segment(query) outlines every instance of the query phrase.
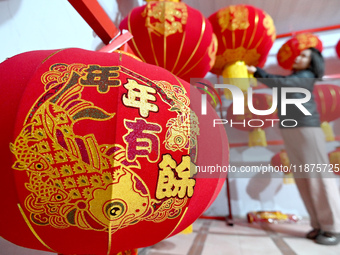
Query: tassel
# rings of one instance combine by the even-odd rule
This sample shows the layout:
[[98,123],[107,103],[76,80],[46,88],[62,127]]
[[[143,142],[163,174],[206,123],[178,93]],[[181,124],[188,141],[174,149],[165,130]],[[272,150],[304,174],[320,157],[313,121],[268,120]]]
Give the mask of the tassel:
[[291,172],[289,173],[284,173],[283,183],[286,184],[294,184],[295,182],[294,178],[292,173]]
[[222,73],[223,78],[223,82],[226,84],[230,84],[234,85],[238,87],[243,91],[246,92],[249,87],[250,86],[248,72],[244,61],[238,61],[234,63],[226,66],[224,69]]
[[191,224],[190,226],[189,226],[185,229],[181,231],[181,234],[191,234],[193,232],[193,228]]
[[258,79],[254,78],[254,74],[249,74],[251,73],[248,74],[249,82],[250,86],[252,87],[256,87],[257,85],[257,80]]
[[114,255],[138,255],[138,249],[131,249],[133,250],[128,250],[121,252],[120,252]]
[[252,131],[249,132],[249,138],[248,145],[249,147],[258,146],[267,146],[266,138],[265,133],[265,131],[260,128],[257,128]]
[[335,140],[334,135],[332,128],[328,122],[326,121],[325,121],[321,123],[321,127],[325,135],[326,140],[327,142],[332,141],[334,141]]

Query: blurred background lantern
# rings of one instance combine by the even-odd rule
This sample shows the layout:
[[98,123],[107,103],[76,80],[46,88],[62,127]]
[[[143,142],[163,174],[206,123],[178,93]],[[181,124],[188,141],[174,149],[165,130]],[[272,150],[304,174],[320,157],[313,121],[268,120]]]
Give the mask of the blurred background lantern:
[[336,149],[329,153],[328,154],[329,160],[331,165],[333,165],[333,171],[336,175],[340,175],[340,147],[337,147]]
[[329,123],[330,122],[335,120],[340,117],[340,87],[336,85],[328,84],[322,84],[318,85],[315,85],[313,92],[317,105],[317,109],[320,115],[321,126],[323,130],[325,135],[326,141],[334,141],[334,133],[332,128]]
[[54,51],[40,51],[24,53],[13,57],[0,64],[1,83],[0,96],[4,112],[1,116],[1,136],[0,152],[3,172],[0,182],[0,198],[4,209],[0,213],[0,235],[7,240],[23,247],[65,254],[115,254],[120,252],[135,253],[137,248],[149,246],[178,233],[194,222],[215,199],[225,181],[226,173],[220,173],[210,178],[202,178],[195,165],[212,164],[229,165],[228,140],[223,126],[211,131],[213,119],[218,117],[214,109],[208,104],[206,116],[200,115],[200,101],[191,99],[200,98],[200,92],[189,84],[162,68],[144,63],[122,53],[106,53],[75,49],[65,49]]
[[281,151],[277,153],[271,158],[271,162],[270,163],[273,167],[277,167],[277,169],[280,169],[284,174],[283,183],[288,184],[294,183],[294,179],[292,174],[290,170],[290,161],[287,154],[286,150],[282,149]]
[[[267,13],[262,10],[249,5],[232,5],[224,8],[211,15],[209,19],[212,25],[218,41],[218,46],[215,63],[211,72],[217,75],[222,75],[225,83],[233,84],[239,87],[245,92],[249,86],[248,73],[245,65],[263,66],[270,50],[276,37],[275,27],[272,19]],[[226,96],[229,98],[230,95],[229,90],[225,89]]]
[[340,41],[339,39],[338,43],[337,43],[335,48],[338,58],[340,58]]
[[280,48],[277,55],[277,59],[278,63],[282,68],[286,69],[291,70],[295,59],[303,50],[313,47],[317,49],[322,53],[323,47],[321,40],[315,35],[311,33],[301,33],[294,36],[285,42]]
[[124,20],[120,24],[119,28],[129,30],[133,37],[128,43],[137,56],[141,58],[144,62],[156,65],[164,68],[179,77],[189,82],[191,78],[203,78],[209,71],[213,65],[217,48],[217,41],[213,33],[211,24],[203,15],[200,11],[192,8],[183,2],[163,1],[150,1],[145,5],[134,8]]
[[[249,132],[249,137],[248,144],[250,147],[255,146],[267,146],[266,136],[264,129],[271,126],[274,126],[277,122],[270,120],[273,119],[277,119],[277,109],[274,113],[266,115],[256,115],[251,112],[248,107],[248,100],[244,100],[244,115],[233,115],[233,103],[230,104],[227,110],[227,118],[229,125],[236,129]],[[253,107],[258,110],[269,110],[272,106],[272,96],[268,94],[260,93],[252,93],[253,101]],[[245,98],[247,95],[245,93]]]

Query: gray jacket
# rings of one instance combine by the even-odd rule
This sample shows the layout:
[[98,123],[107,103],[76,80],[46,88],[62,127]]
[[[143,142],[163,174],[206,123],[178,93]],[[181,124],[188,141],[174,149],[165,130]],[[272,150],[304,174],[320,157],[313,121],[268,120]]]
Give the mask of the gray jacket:
[[[295,72],[290,75],[286,76],[276,75],[270,74],[262,69],[257,67],[257,71],[254,73],[254,77],[258,79],[258,81],[272,88],[276,87],[280,89],[278,89],[278,114],[280,121],[280,128],[286,128],[281,125],[282,120],[292,119],[296,120],[297,124],[296,127],[320,127],[320,116],[318,112],[316,103],[314,99],[313,90],[316,79],[314,73],[308,69]],[[306,89],[311,92],[311,99],[307,102],[302,104],[312,115],[305,115],[296,105],[292,104],[288,104],[286,110],[286,115],[281,115],[281,87],[297,87]],[[303,98],[306,96],[301,93],[288,93],[286,98],[295,99]],[[293,122],[288,125],[292,126]]]

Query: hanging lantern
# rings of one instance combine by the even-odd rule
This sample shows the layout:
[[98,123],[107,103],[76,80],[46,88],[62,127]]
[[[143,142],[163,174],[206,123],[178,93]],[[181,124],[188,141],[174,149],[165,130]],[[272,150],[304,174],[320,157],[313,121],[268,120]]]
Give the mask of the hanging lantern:
[[189,82],[191,78],[202,78],[206,75],[213,65],[217,48],[217,40],[213,33],[210,22],[197,10],[192,8],[186,4],[181,2],[163,1],[150,1],[145,5],[134,8],[124,20],[120,23],[120,29],[124,29],[129,30],[133,37],[129,42],[129,45],[138,57],[140,57],[144,62],[156,65],[164,68],[179,77]]
[[282,68],[286,69],[291,70],[294,63],[295,58],[300,55],[301,51],[313,47],[317,49],[322,53],[323,47],[321,40],[315,35],[310,33],[301,33],[294,36],[282,45],[279,50],[277,55],[277,59],[278,63]]
[[[255,146],[267,146],[266,138],[264,129],[268,127],[272,126],[276,123],[269,120],[277,119],[277,115],[276,110],[274,113],[267,115],[256,115],[249,111],[247,99],[245,100],[244,111],[244,115],[233,115],[233,103],[228,107],[227,112],[227,119],[229,124],[236,129],[249,132],[249,137],[248,144],[250,147]],[[253,99],[253,105],[255,109],[260,110],[267,110],[271,108],[272,104],[272,97],[268,94],[256,93],[252,95]]]
[[287,153],[283,148],[279,153],[275,154],[271,159],[271,164],[272,166],[283,167],[289,167],[290,163]]
[[340,147],[337,147],[336,149],[328,154],[329,159],[330,163],[333,167],[333,170],[334,174],[339,175],[340,175]]
[[334,133],[332,128],[329,123],[340,117],[340,87],[336,85],[328,84],[324,84],[320,85],[315,85],[313,92],[317,105],[317,109],[320,115],[321,126],[323,131],[325,135],[326,141],[334,141]]
[[200,103],[190,98],[200,98],[200,92],[189,84],[162,68],[144,63],[122,53],[103,53],[77,49],[65,49],[56,51],[37,51],[17,55],[0,64],[0,94],[3,112],[1,116],[0,151],[3,173],[0,182],[0,197],[3,209],[0,213],[0,236],[20,246],[63,254],[135,254],[138,247],[147,247],[182,231],[196,220],[214,200],[224,184],[226,173],[220,173],[211,178],[203,178],[195,166],[210,164],[228,165],[228,140],[223,126],[211,132],[213,120],[218,117],[214,109],[208,104],[206,116],[200,115]]
[[274,155],[271,159],[271,165],[281,170],[284,174],[283,183],[286,184],[290,184],[295,183],[293,175],[291,171],[290,170],[291,166],[290,165],[290,161],[287,154],[286,150],[282,149],[282,150]]
[[338,58],[340,58],[340,41],[339,39],[338,43],[337,43],[335,48]]
[[[262,10],[249,5],[233,5],[220,9],[209,17],[218,41],[218,46],[215,63],[211,72],[217,75],[223,75],[225,83],[233,84],[239,87],[245,92],[249,86],[248,75],[246,65],[252,65],[256,66],[263,65],[276,37],[275,27],[272,19],[267,13]],[[224,91],[229,95],[229,90]]]

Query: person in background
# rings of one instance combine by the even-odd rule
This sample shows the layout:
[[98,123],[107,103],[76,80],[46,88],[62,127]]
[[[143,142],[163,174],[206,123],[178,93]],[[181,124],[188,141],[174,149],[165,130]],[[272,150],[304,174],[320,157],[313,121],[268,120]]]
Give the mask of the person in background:
[[[302,51],[296,58],[292,67],[293,71],[290,75],[286,76],[276,75],[270,74],[258,67],[252,66],[247,66],[248,72],[253,74],[262,83],[272,88],[278,88],[278,114],[280,121],[280,130],[284,141],[284,145],[291,163],[296,168],[293,173],[297,187],[309,215],[312,229],[306,236],[309,239],[315,240],[317,244],[332,245],[340,244],[340,193],[333,173],[329,173],[329,160],[327,155],[325,138],[322,130],[320,127],[320,118],[313,95],[313,90],[316,80],[321,79],[324,73],[324,60],[320,52],[314,48],[309,48]],[[281,87],[297,87],[309,90],[311,94],[310,100],[302,105],[312,114],[306,116],[295,104],[286,104],[286,115],[281,114],[281,97],[280,93]],[[287,98],[294,99],[305,98],[306,94],[293,92],[295,93],[287,93]],[[297,121],[287,125],[282,125],[282,119],[288,122],[288,118]],[[316,165],[321,168],[316,169]],[[314,163],[314,169],[312,169]]]

